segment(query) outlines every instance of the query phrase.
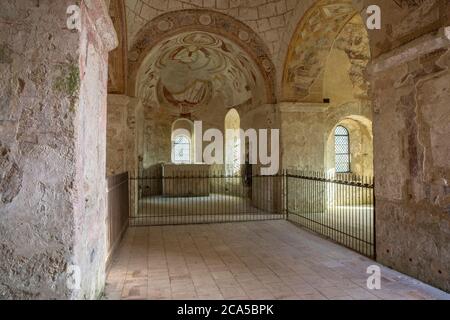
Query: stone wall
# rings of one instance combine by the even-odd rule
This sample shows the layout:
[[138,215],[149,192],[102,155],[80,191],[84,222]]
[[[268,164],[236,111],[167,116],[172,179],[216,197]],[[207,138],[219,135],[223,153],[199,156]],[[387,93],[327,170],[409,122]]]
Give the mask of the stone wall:
[[357,103],[348,103],[334,109],[327,104],[305,103],[283,103],[279,105],[281,115],[282,153],[282,166],[286,169],[297,169],[323,172],[335,169],[334,156],[334,129],[339,124],[344,125],[350,130],[350,141],[352,164],[352,173],[359,175],[373,176],[373,138],[371,130],[371,121],[363,115],[365,107]]
[[176,119],[178,118],[162,110],[154,109],[150,107],[146,107],[144,110],[144,130],[143,153],[143,163],[142,165],[143,169],[148,169],[158,164],[171,162],[172,146],[171,140],[172,132],[172,125]]
[[442,289],[450,292],[450,161],[449,125],[450,113],[449,103],[450,99],[449,85],[450,81],[450,42],[447,27],[447,36],[443,35],[445,30],[424,36],[388,54],[380,56],[374,63],[371,69],[375,106],[374,131],[377,213],[377,235],[378,259],[381,263],[418,278]]
[[[105,146],[106,114],[107,52],[115,46],[115,40],[103,1],[90,2],[89,9],[81,2],[82,14],[81,32],[69,31],[66,26],[67,17],[66,10],[74,1],[9,1],[3,1],[0,16],[1,33],[0,38],[0,87],[1,91],[0,122],[0,257],[0,299],[88,299],[98,297],[104,285],[105,251]],[[67,278],[77,274],[81,275],[80,282],[72,286],[67,286]],[[66,273],[72,265],[77,267],[74,274]]]
[[107,140],[107,175],[110,176],[123,173],[128,172],[132,175],[136,175],[139,165],[139,156],[142,156],[143,130],[143,107],[139,99],[134,99],[127,96],[119,95],[108,95],[108,102]]

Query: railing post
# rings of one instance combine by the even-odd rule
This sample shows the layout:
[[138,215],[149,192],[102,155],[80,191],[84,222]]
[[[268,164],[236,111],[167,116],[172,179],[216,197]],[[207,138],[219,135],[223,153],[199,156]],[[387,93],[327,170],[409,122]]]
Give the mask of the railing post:
[[284,178],[285,188],[285,219],[289,221],[289,187],[288,178],[288,174],[287,170],[284,170],[284,175],[283,173]]
[[377,236],[376,230],[377,232],[376,223],[376,214],[377,210],[376,201],[376,191],[375,193],[376,187],[376,183],[375,176],[372,180],[372,187],[373,185],[372,192],[373,214],[373,239],[373,250],[374,250],[373,254],[373,258],[376,262],[377,260],[377,245],[376,234]]

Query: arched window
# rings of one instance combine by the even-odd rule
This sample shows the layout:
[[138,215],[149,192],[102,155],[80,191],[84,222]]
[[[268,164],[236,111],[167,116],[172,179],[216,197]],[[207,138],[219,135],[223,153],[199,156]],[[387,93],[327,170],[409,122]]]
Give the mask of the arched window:
[[351,173],[351,161],[350,146],[350,142],[349,131],[345,127],[341,126],[337,126],[335,130],[335,165],[336,173]]
[[177,135],[179,136],[175,136],[173,140],[172,155],[173,162],[176,164],[186,164],[191,163],[191,141],[187,136],[183,135]]
[[240,173],[241,159],[241,149],[240,126],[240,118],[239,114],[235,109],[231,109],[226,116],[225,121],[226,137],[225,154],[226,166],[226,170],[227,174],[233,175],[237,175]]

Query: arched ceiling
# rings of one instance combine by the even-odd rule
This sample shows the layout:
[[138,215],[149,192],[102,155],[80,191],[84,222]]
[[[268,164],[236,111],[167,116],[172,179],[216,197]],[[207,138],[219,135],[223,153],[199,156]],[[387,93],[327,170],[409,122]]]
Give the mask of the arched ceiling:
[[240,52],[240,57],[243,57],[256,66],[255,74],[259,73],[262,77],[264,89],[261,97],[262,103],[273,103],[276,101],[275,86],[276,71],[267,48],[258,35],[253,32],[251,28],[237,20],[229,16],[217,12],[205,10],[182,10],[161,15],[149,22],[145,27],[141,29],[128,53],[129,77],[129,93],[133,95],[137,94],[137,77],[138,73],[143,67],[144,61],[148,61],[149,54],[162,43],[180,34],[185,33],[205,32],[211,35],[217,40],[225,44],[228,49],[232,48],[236,52]]
[[[299,49],[291,50],[287,53],[290,42],[294,33],[293,45],[299,45],[301,39],[295,38],[300,34],[305,35],[310,29],[317,33],[317,20],[313,16],[318,14],[318,7],[323,19],[319,29],[326,33],[322,28],[331,21],[335,21],[338,25],[346,10],[351,10],[351,2],[354,9],[364,15],[366,6],[374,3],[370,0],[226,0],[110,0],[123,2],[126,10],[126,26],[128,38],[128,49],[135,55],[136,44],[142,44],[142,33],[149,43],[155,45],[155,37],[159,39],[159,34],[148,33],[148,26],[155,27],[155,21],[161,22],[161,17],[172,14],[172,21],[178,20],[177,25],[186,25],[186,21],[192,20],[193,15],[189,13],[185,15],[185,11],[197,11],[200,15],[204,12],[213,12],[231,17],[223,24],[222,18],[217,25],[214,13],[211,17],[212,26],[220,25],[224,30],[228,28],[235,29],[237,24],[242,24],[256,34],[267,49],[267,55],[276,67],[276,88],[278,98],[286,100],[304,100],[309,98],[304,94],[311,88],[308,83],[317,78],[314,70],[299,71],[295,66],[289,66],[289,73],[284,69],[287,55],[290,62],[298,60],[299,56],[291,52],[303,50]],[[447,25],[448,21],[450,2],[440,0],[418,1],[400,0],[378,0],[376,4],[381,6],[383,14],[382,25],[383,31],[369,31],[371,42],[371,49],[373,58],[419,36]],[[136,66],[130,65],[130,73],[136,71]],[[331,30],[329,39],[331,39],[336,30]],[[295,72],[300,73],[309,73],[304,77],[300,76]],[[327,41],[320,37],[319,43]],[[163,22],[160,26],[164,28],[167,24]],[[298,30],[305,27],[304,32]],[[127,92],[135,92],[133,88]],[[261,57],[254,57],[257,61]],[[312,10],[317,11],[311,15]],[[317,89],[312,87],[313,91]]]
[[109,12],[114,26],[117,33],[119,43],[118,47],[109,54],[108,83],[108,93],[123,94],[127,91],[127,31],[125,19],[125,15],[126,15],[124,3],[120,0],[111,0],[109,3]]
[[245,104],[261,104],[265,96],[265,89],[264,80],[257,66],[244,50],[229,40],[221,36],[201,31],[191,31],[175,35],[161,42],[154,47],[143,62],[137,77],[137,94],[148,106],[159,106],[166,108],[175,113],[188,114],[195,113],[197,109],[207,107],[213,109],[219,102],[224,107],[229,108]]
[[302,101],[321,102],[323,96],[322,79],[328,56],[342,30],[347,24],[357,13],[353,6],[352,0],[320,0],[311,8],[306,13],[300,22],[290,44],[285,63],[282,85],[282,95],[284,101]]
[[[344,72],[348,77],[350,86],[348,92],[349,96],[348,99],[363,100],[368,100],[369,84],[364,74],[371,58],[369,39],[361,16],[357,14],[344,26],[334,43],[326,64],[325,77],[325,86],[330,84],[330,77],[334,82],[339,81],[332,78],[340,78],[335,76],[338,72]],[[350,65],[343,68],[336,60],[340,53],[344,56]],[[334,91],[344,91],[342,86],[334,87]],[[330,98],[330,95],[324,87],[324,97]],[[333,90],[332,84],[331,87],[326,89]]]
[[293,10],[299,2],[298,0],[190,0],[124,0],[127,10],[127,20],[129,36],[129,42],[131,47],[134,38],[145,25],[160,15],[166,13],[185,9],[212,10],[229,16],[244,23],[251,28],[265,41],[273,58],[279,52],[280,40],[284,31],[284,27],[288,24]]

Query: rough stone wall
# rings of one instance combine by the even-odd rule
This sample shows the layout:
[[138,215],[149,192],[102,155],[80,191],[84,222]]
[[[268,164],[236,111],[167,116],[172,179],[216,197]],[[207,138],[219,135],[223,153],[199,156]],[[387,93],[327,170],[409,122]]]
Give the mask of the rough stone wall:
[[[104,141],[102,134],[106,124],[106,48],[99,45],[100,35],[105,35],[90,20],[98,21],[102,2],[94,2],[89,11],[83,5],[84,17],[81,33],[69,31],[66,27],[66,11],[71,1],[7,1],[3,1],[0,16],[1,33],[0,38],[0,88],[1,92],[0,127],[0,299],[48,299],[93,298],[99,294],[104,284],[105,203],[104,198]],[[71,265],[79,265],[82,278],[80,290],[67,287],[67,268]]]
[[107,175],[111,176],[127,172],[135,176],[138,169],[139,155],[142,155],[142,151],[138,149],[142,140],[143,122],[143,107],[139,100],[120,95],[108,95],[108,102],[107,140]]
[[109,95],[108,99],[107,128],[107,175],[111,176],[125,172],[127,167],[126,158],[126,140],[129,130],[127,123],[127,119],[128,115],[127,110],[126,103],[114,101],[110,101],[113,99]]
[[[81,277],[80,282],[80,290],[75,290],[70,298],[81,299],[89,299],[98,298],[102,294],[105,283],[105,272],[107,251],[106,244],[106,133],[107,111],[108,57],[108,52],[117,45],[117,39],[110,44],[104,37],[110,32],[112,36],[116,36],[106,7],[102,1],[97,1],[87,6],[86,2],[81,3],[82,28],[80,33],[79,56],[80,83],[79,104],[76,108],[76,164],[77,174],[75,182],[76,190],[76,203],[74,215],[75,221],[74,225],[75,235],[73,248],[74,254],[72,264],[79,267]],[[99,24],[104,18],[109,19]]]
[[286,104],[280,105],[281,111],[282,148],[282,164],[284,169],[298,169],[316,171],[324,171],[324,167],[326,134],[324,122],[325,116],[324,105],[319,106],[314,104],[307,105],[289,104],[295,106],[290,110],[285,108]]
[[66,286],[65,270],[73,255],[75,180],[76,176],[75,131],[76,108],[78,101],[79,75],[77,51],[79,35],[68,31],[62,32],[58,26],[65,26],[66,20],[65,11],[70,1],[46,2],[37,6],[35,1],[2,1],[0,20],[2,31],[0,35],[1,96],[0,117],[1,162],[0,245],[0,298],[30,299],[68,297],[70,293]]
[[[418,278],[442,289],[450,292],[450,161],[449,125],[450,113],[449,105],[450,61],[449,39],[440,49],[431,50],[432,44],[423,42],[432,39],[437,39],[437,35],[430,35],[391,55],[380,57],[375,63],[375,72],[371,73],[375,100],[374,132],[377,211],[377,243],[378,259],[381,263]],[[389,63],[397,53],[397,63],[393,64]],[[408,57],[407,52],[414,52],[414,57]]]
[[156,110],[147,106],[144,110],[144,126],[143,169],[148,169],[160,163],[171,163],[171,146],[172,124],[178,118],[169,114],[163,110]]

